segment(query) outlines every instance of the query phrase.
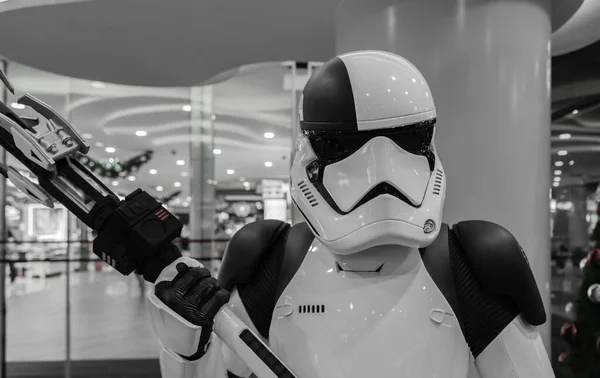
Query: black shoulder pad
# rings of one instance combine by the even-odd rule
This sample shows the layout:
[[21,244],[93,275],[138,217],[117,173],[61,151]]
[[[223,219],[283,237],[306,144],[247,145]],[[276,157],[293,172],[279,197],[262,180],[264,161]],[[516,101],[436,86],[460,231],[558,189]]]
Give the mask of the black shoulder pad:
[[284,290],[295,275],[305,258],[309,248],[311,245],[315,237],[307,223],[303,222],[293,226],[290,231],[286,242],[285,253],[281,267],[276,295],[277,301]]
[[224,254],[221,266],[219,270],[218,281],[223,288],[230,289],[235,285],[240,284],[245,284],[251,281],[258,270],[261,263],[266,257],[272,246],[282,232],[288,231],[290,224],[276,220],[261,220],[246,225],[236,232],[230,241]]
[[490,294],[504,295],[513,299],[525,320],[532,325],[540,325],[546,322],[546,315],[541,297],[528,261],[520,245],[511,233],[499,225],[485,221],[464,221],[455,225],[453,229],[469,264],[481,284],[483,289]]

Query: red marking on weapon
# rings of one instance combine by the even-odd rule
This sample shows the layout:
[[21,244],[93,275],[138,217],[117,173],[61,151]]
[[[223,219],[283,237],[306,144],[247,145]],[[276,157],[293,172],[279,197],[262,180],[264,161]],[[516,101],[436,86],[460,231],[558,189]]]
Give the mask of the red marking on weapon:
[[157,215],[159,217],[161,217],[163,215],[164,211],[164,210],[165,209],[161,208],[154,214]]
[[170,214],[168,213],[165,214],[160,217],[161,221],[163,221],[167,218],[168,218]]

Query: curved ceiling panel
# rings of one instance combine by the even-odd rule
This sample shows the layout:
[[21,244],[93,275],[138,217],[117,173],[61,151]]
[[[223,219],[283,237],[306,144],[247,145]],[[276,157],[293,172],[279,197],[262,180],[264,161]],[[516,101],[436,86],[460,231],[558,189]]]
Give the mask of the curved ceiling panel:
[[[552,3],[560,3],[555,6],[555,14],[552,20],[556,23],[561,21],[562,25],[552,34],[552,54],[555,56],[565,54],[579,49],[600,40],[600,1],[596,0],[571,0],[567,1],[556,1]],[[574,9],[576,9],[575,13],[563,23],[562,22]]]
[[[231,76],[220,73],[255,62],[295,60],[306,61],[325,61],[334,54],[333,15],[337,0],[274,1],[270,0],[241,1],[229,0],[212,1],[186,0],[96,0],[64,3],[59,1],[57,5],[13,10],[0,13],[0,43],[3,55],[12,60],[58,74],[98,81],[132,85],[159,86],[187,86],[201,84],[218,75],[218,81]],[[11,0],[15,5],[26,0]],[[48,27],[48,20],[52,20],[52,27]],[[25,31],[17,36],[18,29]]]
[[9,0],[0,0],[0,12],[37,7],[46,6],[54,6],[60,4],[65,4],[69,3],[91,1],[96,1],[94,0]]
[[[3,54],[8,58],[30,66],[67,76],[130,85],[159,86],[185,86],[219,82],[235,76],[237,67],[254,62],[294,60],[309,61],[325,61],[334,54],[334,13],[339,0],[320,0],[288,1],[256,0],[251,2],[190,0],[12,0],[0,3],[0,44]],[[553,1],[552,17],[553,29],[553,54],[562,54],[578,49],[600,38],[600,3],[596,0]],[[52,28],[47,27],[48,20],[52,20]],[[17,30],[25,31],[14,38]]]
[[568,1],[552,1],[552,28],[553,32],[559,29],[566,24],[577,11],[581,6],[585,0],[570,0]]

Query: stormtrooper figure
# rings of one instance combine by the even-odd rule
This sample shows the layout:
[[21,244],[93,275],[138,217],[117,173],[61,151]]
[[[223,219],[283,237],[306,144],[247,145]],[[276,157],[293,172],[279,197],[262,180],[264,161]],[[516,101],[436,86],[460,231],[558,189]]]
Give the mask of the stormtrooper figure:
[[177,337],[163,327],[155,326],[164,347],[160,356],[163,378],[216,378],[253,376],[247,366],[212,332],[213,318],[221,306],[227,306],[246,323],[298,378],[467,378],[470,354],[482,378],[544,378],[555,377],[537,328],[547,320],[543,304],[524,252],[513,236],[501,226],[485,221],[464,221],[451,226],[441,222],[447,177],[434,145],[436,110],[428,84],[417,68],[398,55],[377,51],[361,51],[341,55],[327,62],[310,78],[303,91],[300,116],[302,134],[297,144],[291,171],[291,197],[306,221],[293,226],[273,219],[249,224],[235,234],[226,251],[217,280],[193,259],[180,258],[163,271],[155,286],[155,294],[174,315],[203,328],[196,354],[188,355],[177,354]]

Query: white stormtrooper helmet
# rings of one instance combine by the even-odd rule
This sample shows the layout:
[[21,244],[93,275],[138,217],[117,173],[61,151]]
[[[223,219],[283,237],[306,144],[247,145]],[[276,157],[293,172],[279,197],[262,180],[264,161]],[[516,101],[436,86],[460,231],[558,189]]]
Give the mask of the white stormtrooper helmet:
[[433,140],[436,110],[428,84],[417,68],[400,56],[383,51],[360,51],[341,55],[331,60],[318,69],[305,86],[300,104],[300,120],[302,133],[297,144],[291,171],[291,192],[293,200],[314,232],[316,238],[336,254],[351,254],[379,245],[393,244],[422,248],[432,243],[439,233],[446,188],[444,170],[434,147]]

